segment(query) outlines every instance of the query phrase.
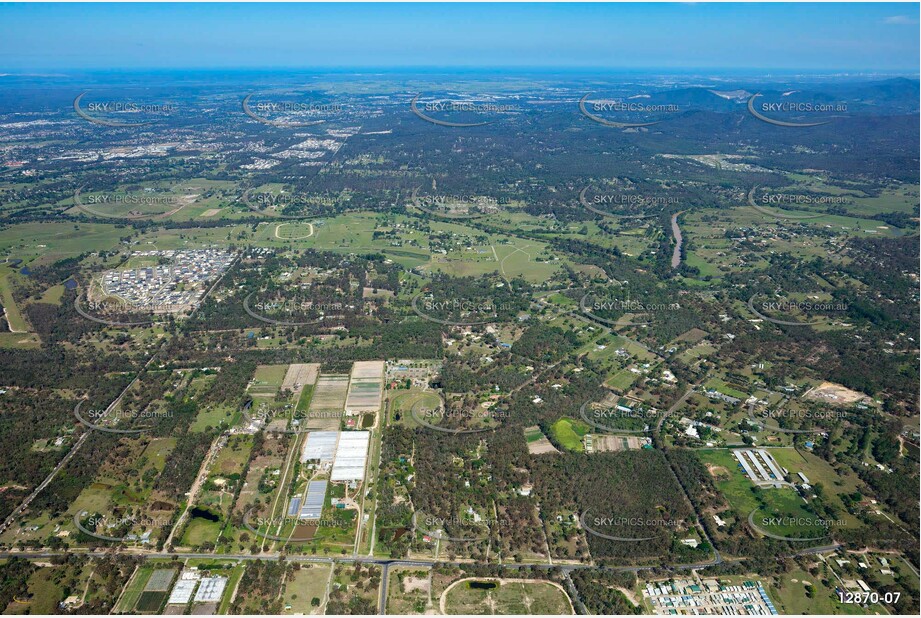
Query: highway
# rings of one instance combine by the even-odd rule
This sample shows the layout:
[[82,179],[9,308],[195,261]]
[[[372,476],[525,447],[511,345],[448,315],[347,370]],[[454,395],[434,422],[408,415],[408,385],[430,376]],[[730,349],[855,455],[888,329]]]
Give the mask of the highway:
[[[711,561],[681,565],[662,564],[641,566],[603,566],[588,564],[558,564],[505,562],[501,565],[495,564],[490,565],[508,569],[539,569],[549,571],[558,570],[563,576],[573,604],[582,613],[588,613],[570,577],[572,571],[588,569],[606,572],[638,572],[658,569],[673,570],[699,569],[725,562],[743,562],[745,558],[723,560],[717,553],[717,558]],[[345,556],[336,558],[328,557],[285,555],[285,559],[290,562],[329,564],[327,565],[363,563],[379,565],[382,570],[378,604],[379,614],[386,615],[386,602],[389,591],[389,571],[391,567],[431,568],[437,566],[451,566],[460,567],[481,564],[473,561],[448,561]],[[198,559],[244,561],[267,560],[276,561],[282,555],[278,552],[268,552],[260,554],[234,554],[147,552],[127,548],[122,554],[140,556],[150,559]],[[0,559],[18,557],[36,560],[41,560],[72,555],[83,555],[97,560],[113,556],[112,551],[56,551],[26,550],[0,552]],[[840,548],[839,543],[804,549],[789,556],[798,556],[829,552]]]

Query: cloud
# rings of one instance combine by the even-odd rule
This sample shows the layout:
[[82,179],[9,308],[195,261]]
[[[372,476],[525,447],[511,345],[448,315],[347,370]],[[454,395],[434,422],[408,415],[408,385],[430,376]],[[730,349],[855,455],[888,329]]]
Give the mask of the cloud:
[[918,20],[914,18],[904,15],[898,15],[894,16],[886,17],[882,22],[886,24],[899,25],[914,25],[918,24]]

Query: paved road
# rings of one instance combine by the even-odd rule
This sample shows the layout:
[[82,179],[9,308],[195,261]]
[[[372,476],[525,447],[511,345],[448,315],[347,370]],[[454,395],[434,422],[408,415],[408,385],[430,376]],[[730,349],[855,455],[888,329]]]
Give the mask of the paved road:
[[[303,556],[285,554],[285,559],[290,562],[330,564],[353,564],[357,562],[390,567],[399,566],[427,568],[439,565],[456,566],[473,566],[484,563],[473,561],[451,561],[424,559],[397,559],[377,557],[361,557],[347,556],[337,557]],[[718,563],[712,561],[675,565],[665,563],[641,566],[605,566],[581,563],[561,564],[506,562],[501,565],[489,562],[489,566],[499,566],[510,569],[527,569],[558,570],[564,574],[577,570],[590,569],[608,572],[638,572],[657,569],[682,570],[704,568]],[[268,552],[260,554],[222,554],[191,552],[155,552],[126,548],[121,554],[154,559],[197,559],[251,561],[259,560],[268,561],[278,560],[282,554],[278,552]],[[87,551],[69,551],[19,550],[0,552],[0,559],[19,557],[31,559],[47,559],[77,555],[82,555],[94,558],[106,558],[112,555],[111,550]],[[840,547],[840,543],[803,549],[789,556],[797,556],[832,551]],[[722,559],[722,563],[743,562],[747,558]]]
[[378,613],[381,615],[386,615],[386,609],[388,590],[390,563],[386,563],[382,565],[382,576],[380,590],[379,605],[379,609]]

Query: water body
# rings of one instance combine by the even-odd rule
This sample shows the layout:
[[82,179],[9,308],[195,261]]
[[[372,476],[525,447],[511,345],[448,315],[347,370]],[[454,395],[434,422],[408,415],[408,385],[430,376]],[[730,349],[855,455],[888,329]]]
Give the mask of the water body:
[[681,259],[681,249],[683,240],[681,231],[678,222],[678,218],[683,211],[673,215],[671,222],[672,232],[676,242],[673,252],[671,263],[672,268],[676,268],[680,265]]
[[199,518],[207,520],[213,522],[220,522],[220,516],[207,509],[199,507],[194,507],[190,512],[191,518]]

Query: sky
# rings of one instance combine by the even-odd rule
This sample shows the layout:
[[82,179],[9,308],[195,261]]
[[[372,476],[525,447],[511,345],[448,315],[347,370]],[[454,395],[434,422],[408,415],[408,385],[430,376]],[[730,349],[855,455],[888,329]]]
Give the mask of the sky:
[[919,69],[919,3],[706,4],[375,4],[0,4],[0,73],[72,69],[417,68],[423,67],[657,69],[768,69],[802,71],[867,71],[917,73]]

